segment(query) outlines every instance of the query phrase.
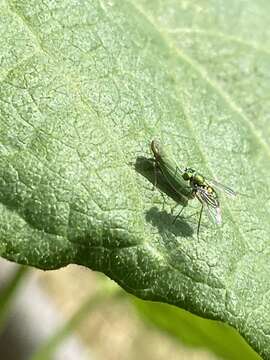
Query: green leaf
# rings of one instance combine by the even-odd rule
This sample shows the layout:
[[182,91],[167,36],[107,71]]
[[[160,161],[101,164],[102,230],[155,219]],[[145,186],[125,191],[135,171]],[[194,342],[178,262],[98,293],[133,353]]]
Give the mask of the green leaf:
[[[0,125],[0,254],[7,259],[45,269],[54,269],[74,262],[105,273],[127,290],[141,298],[171,303],[204,317],[220,320],[234,326],[265,359],[270,357],[269,207],[270,109],[270,2],[265,0],[221,1],[135,0],[69,1],[2,1],[0,5],[0,46],[1,50]],[[138,157],[149,157],[149,143],[154,138],[160,139],[182,166],[192,166],[207,176],[218,179],[240,193],[235,201],[221,197],[223,225],[219,227],[211,225],[204,213],[199,240],[196,236],[198,215],[190,216],[201,209],[198,201],[193,200],[174,225],[170,210],[174,203],[171,198],[164,201],[158,191],[152,191],[148,172],[131,164],[137,164]]]
[[194,347],[201,348],[206,348],[210,350],[220,358],[234,360],[239,360],[240,353],[242,359],[249,360],[257,360],[261,358],[243,339],[236,330],[223,323],[211,320],[201,318],[186,311],[167,304],[149,302],[133,298],[133,302],[140,314],[144,317],[146,321],[169,334],[183,344]]

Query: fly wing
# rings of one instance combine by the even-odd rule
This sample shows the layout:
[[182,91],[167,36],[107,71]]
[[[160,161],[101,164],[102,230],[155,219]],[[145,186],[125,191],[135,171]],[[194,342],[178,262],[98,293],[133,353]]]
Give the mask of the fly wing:
[[221,208],[219,207],[212,208],[209,204],[206,206],[206,211],[208,216],[213,223],[219,225],[221,225],[222,221],[221,212]]
[[158,165],[162,173],[166,180],[174,190],[177,193],[189,200],[194,198],[194,193],[193,188],[189,185],[187,181],[183,179],[182,174],[182,170],[176,165],[174,161],[170,159],[166,156],[163,156],[159,161]]
[[234,198],[237,194],[237,193],[228,187],[212,179],[211,180],[207,179],[207,183],[215,188],[216,188],[224,192],[224,193],[232,198]]
[[205,189],[198,188],[196,194],[197,197],[202,204],[205,208],[208,216],[209,218],[214,224],[221,225],[222,219],[221,215],[221,211],[218,199],[212,195],[208,193]]

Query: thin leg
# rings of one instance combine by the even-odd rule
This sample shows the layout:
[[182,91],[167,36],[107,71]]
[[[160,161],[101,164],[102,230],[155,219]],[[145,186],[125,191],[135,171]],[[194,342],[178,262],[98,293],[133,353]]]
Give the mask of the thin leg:
[[173,225],[177,219],[181,214],[185,207],[186,206],[182,206],[182,209],[180,211],[175,217],[173,221]]
[[175,209],[179,206],[179,203],[176,203],[175,205],[171,207],[171,214],[173,214]]
[[203,202],[201,208],[200,212],[198,225],[197,230],[197,237],[199,240],[199,233],[201,222],[202,214],[204,206]]

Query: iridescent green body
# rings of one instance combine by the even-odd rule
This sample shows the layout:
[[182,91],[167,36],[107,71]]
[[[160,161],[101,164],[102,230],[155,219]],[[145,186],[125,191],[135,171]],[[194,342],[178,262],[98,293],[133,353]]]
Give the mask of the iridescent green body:
[[167,182],[173,190],[176,193],[184,199],[182,203],[183,207],[182,209],[176,218],[180,215],[185,206],[187,206],[189,200],[196,198],[201,202],[201,208],[197,231],[197,237],[199,234],[202,212],[204,207],[206,208],[209,218],[216,224],[221,225],[221,212],[219,200],[217,193],[214,188],[215,187],[223,191],[228,195],[232,197],[236,196],[235,192],[229,188],[213,180],[209,180],[192,168],[186,168],[182,170],[170,159],[165,154],[157,141],[153,140],[151,143],[151,149],[154,155],[156,166],[162,173]]
[[208,215],[215,224],[221,224],[221,211],[218,196],[215,190],[206,179],[203,175],[199,173],[195,170],[191,168],[186,168],[182,175],[183,179],[189,182],[189,184],[193,189],[195,193],[196,198],[199,200],[202,205],[199,222],[200,223],[202,211],[204,206],[206,205]]
[[160,145],[157,141],[153,140],[151,143],[151,149],[154,155],[155,162],[156,166],[161,172],[168,183],[173,190],[183,198],[183,205],[186,206],[189,200],[194,198],[194,193],[193,189],[189,186],[179,171],[177,166],[175,162],[168,158],[168,157],[164,152]]

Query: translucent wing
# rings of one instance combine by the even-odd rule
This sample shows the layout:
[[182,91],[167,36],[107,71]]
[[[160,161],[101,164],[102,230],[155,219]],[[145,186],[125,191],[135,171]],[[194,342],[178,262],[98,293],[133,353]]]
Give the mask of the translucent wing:
[[211,207],[208,203],[206,206],[206,211],[209,218],[214,224],[221,225],[222,221],[221,212],[221,208],[219,206],[214,208],[215,207]]
[[207,179],[207,183],[215,188],[216,188],[222,191],[227,195],[233,198],[237,195],[237,193],[233,191],[233,190],[226,186],[216,181],[211,179],[212,180]]
[[220,225],[222,221],[221,215],[221,211],[218,199],[217,197],[210,194],[204,189],[202,188],[198,188],[196,194],[196,195],[199,200],[203,205],[206,210],[208,216],[211,221],[215,224]]

